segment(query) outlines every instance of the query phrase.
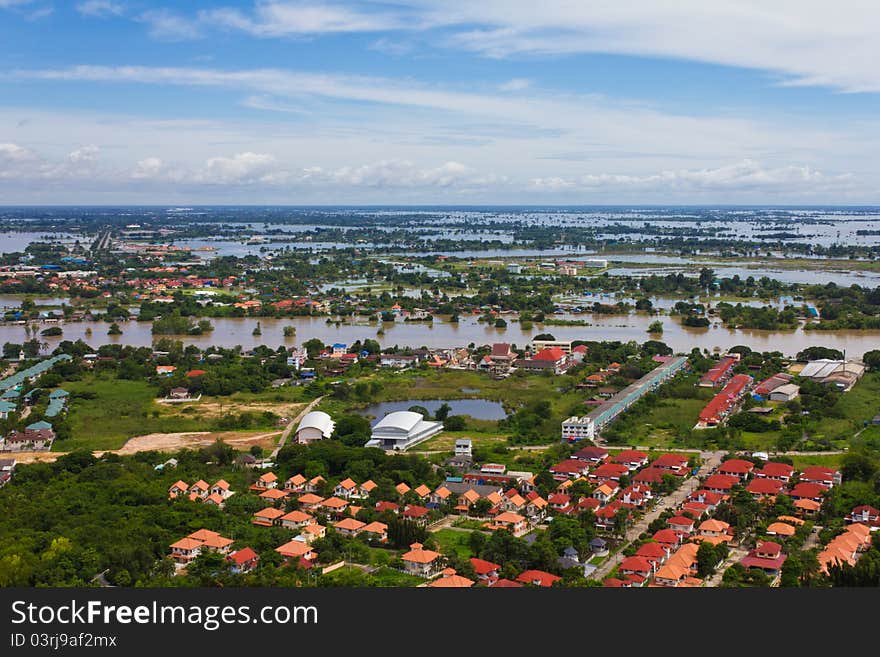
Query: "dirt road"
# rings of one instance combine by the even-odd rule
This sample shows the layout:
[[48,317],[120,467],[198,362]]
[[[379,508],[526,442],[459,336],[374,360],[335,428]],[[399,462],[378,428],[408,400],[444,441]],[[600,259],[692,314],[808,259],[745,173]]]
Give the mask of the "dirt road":
[[[173,452],[185,448],[195,449],[211,445],[218,439],[238,449],[247,449],[256,444],[266,449],[272,446],[279,432],[251,433],[236,431],[221,432],[156,433],[131,438],[119,450],[101,450],[93,452],[97,457],[107,452],[123,455],[129,455],[145,451]],[[11,452],[6,454],[20,463],[52,462],[68,452]]]

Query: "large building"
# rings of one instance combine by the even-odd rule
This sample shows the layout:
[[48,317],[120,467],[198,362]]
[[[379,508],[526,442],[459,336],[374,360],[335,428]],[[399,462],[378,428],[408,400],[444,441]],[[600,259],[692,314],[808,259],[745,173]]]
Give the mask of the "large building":
[[570,442],[575,442],[584,439],[590,439],[592,436],[592,424],[588,417],[571,416],[562,422],[562,440]]
[[848,392],[864,374],[865,370],[864,364],[854,361],[850,361],[826,359],[820,359],[807,363],[800,372],[799,376],[804,379],[809,379],[829,385],[833,385],[840,390]]
[[699,429],[715,427],[723,424],[726,420],[737,408],[741,399],[747,392],[753,381],[751,376],[743,374],[738,374],[733,376],[725,386],[704,408],[699,415],[699,420],[695,428]]
[[295,436],[295,442],[305,444],[307,444],[324,439],[330,438],[335,428],[335,424],[331,417],[327,413],[320,411],[313,411],[306,414],[301,420],[297,428]]
[[443,431],[443,422],[426,421],[422,414],[410,411],[397,411],[388,414],[373,427],[371,438],[366,444],[367,447],[379,447],[386,450],[404,450],[425,440]]
[[592,439],[608,424],[645,395],[666,382],[686,367],[688,363],[686,356],[671,357],[658,367],[617,393],[599,406],[587,416],[579,418],[575,416],[563,421],[563,437],[567,439],[566,434],[567,429],[574,432],[582,438]]

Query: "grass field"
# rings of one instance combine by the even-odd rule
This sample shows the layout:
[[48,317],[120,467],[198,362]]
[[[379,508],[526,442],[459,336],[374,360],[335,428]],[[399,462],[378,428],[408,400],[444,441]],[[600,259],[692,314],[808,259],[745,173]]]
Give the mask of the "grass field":
[[457,553],[462,558],[470,558],[473,554],[469,546],[469,540],[471,533],[468,531],[459,531],[452,529],[443,529],[430,534],[438,543],[440,547],[439,551],[445,554]]
[[[178,404],[161,404],[156,402],[158,390],[147,382],[109,378],[89,377],[79,381],[65,382],[60,386],[71,393],[68,418],[72,437],[55,442],[54,449],[61,452],[84,448],[96,450],[120,448],[130,438],[147,434],[208,431],[213,429],[212,424],[224,415],[249,411],[259,416],[262,411],[269,411],[283,417],[293,417],[303,405],[299,400],[300,391],[281,389],[257,393],[239,393],[226,397],[203,397],[199,402]],[[274,422],[259,420],[258,424],[246,428],[250,430],[274,430]],[[95,397],[86,399],[82,394]]]
[[457,432],[445,431],[414,447],[412,451],[446,451],[453,452],[455,440],[462,438],[470,438],[473,442],[473,447],[502,444],[505,444],[507,440],[507,435],[498,433],[487,432],[465,431]]
[[843,454],[825,454],[821,455],[813,455],[791,456],[794,467],[800,469],[807,466],[818,466],[839,468],[842,460]]
[[[445,399],[484,399],[501,402],[509,412],[528,402],[537,399],[548,399],[552,404],[553,412],[561,416],[584,399],[583,393],[574,392],[562,393],[558,390],[561,380],[557,377],[547,377],[539,375],[514,376],[498,381],[481,372],[454,370],[412,370],[398,373],[383,371],[360,378],[357,382],[377,382],[381,387],[367,399],[336,400],[331,398],[322,402],[321,409],[330,412],[345,412],[374,403],[387,401]],[[479,392],[467,392],[463,390],[476,390]]]
[[371,575],[376,585],[382,587],[413,587],[424,583],[426,581],[419,577],[405,573],[386,567],[381,567]]
[[[113,379],[92,378],[64,383],[60,386],[70,392],[68,419],[71,429],[71,438],[56,442],[53,448],[59,451],[68,451],[79,448],[98,449],[116,449],[121,447],[129,437],[151,433],[165,433],[203,430],[204,426],[197,421],[169,415],[155,400],[157,393],[156,388],[145,382]],[[77,397],[80,393],[94,394],[94,399]]]

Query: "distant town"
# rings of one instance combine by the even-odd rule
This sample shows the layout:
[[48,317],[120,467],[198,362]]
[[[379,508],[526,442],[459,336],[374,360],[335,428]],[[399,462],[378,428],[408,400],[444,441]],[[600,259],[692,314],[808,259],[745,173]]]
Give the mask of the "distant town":
[[[880,286],[814,282],[815,266],[839,276],[845,266],[823,251],[800,274],[801,253],[784,239],[761,245],[735,240],[698,249],[678,242],[592,244],[589,253],[543,254],[526,246],[407,254],[345,233],[350,230],[376,238],[373,218],[302,232],[283,231],[315,217],[307,214],[252,232],[224,215],[212,231],[228,239],[202,242],[205,217],[178,210],[100,220],[86,213],[62,221],[49,210],[26,229],[43,231],[0,257],[0,298],[3,304],[0,425],[0,586],[124,586],[724,587],[875,586],[880,538]],[[737,250],[769,254],[763,266],[785,278],[729,272]],[[845,274],[872,273],[878,248],[869,246]],[[529,229],[530,240],[555,239],[555,223]],[[414,240],[416,223],[394,224],[395,240]],[[467,230],[478,234],[491,219],[466,215]],[[665,271],[664,259],[688,260],[678,272]],[[28,235],[10,213],[7,227]]]

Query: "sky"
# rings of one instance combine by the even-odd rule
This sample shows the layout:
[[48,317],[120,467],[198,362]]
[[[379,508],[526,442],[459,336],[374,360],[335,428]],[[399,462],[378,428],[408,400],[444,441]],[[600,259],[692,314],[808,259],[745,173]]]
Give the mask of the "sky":
[[395,1],[235,0],[0,0],[0,205],[27,204],[449,204],[779,204],[880,204],[880,4],[873,0],[627,0],[399,0]]

